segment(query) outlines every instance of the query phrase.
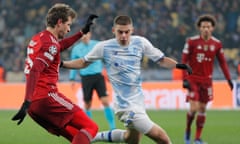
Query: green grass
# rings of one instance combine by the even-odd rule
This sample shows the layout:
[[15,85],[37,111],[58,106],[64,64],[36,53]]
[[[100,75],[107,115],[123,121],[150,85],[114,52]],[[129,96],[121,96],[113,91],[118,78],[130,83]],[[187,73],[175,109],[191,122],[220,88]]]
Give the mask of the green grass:
[[[39,126],[34,122],[27,116],[24,121],[21,125],[17,126],[16,122],[11,121],[11,117],[16,113],[16,111],[12,111],[0,110],[0,144],[63,144],[68,144],[69,142],[63,138],[52,135]],[[240,111],[220,111],[208,110],[207,115],[207,121],[203,133],[202,138],[210,144],[236,144],[240,143]],[[167,110],[157,111],[151,110],[153,111],[147,111],[152,120],[158,124],[166,130],[172,140],[173,144],[183,144],[183,137],[185,125],[185,115],[186,111],[173,111]],[[93,111],[93,118],[99,125],[100,130],[107,130],[108,128],[107,122],[105,120],[104,115],[102,111]],[[141,144],[154,144],[151,140],[144,136],[142,139]],[[123,128],[123,125],[117,121],[117,128]],[[195,130],[195,122],[192,128],[192,130]]]

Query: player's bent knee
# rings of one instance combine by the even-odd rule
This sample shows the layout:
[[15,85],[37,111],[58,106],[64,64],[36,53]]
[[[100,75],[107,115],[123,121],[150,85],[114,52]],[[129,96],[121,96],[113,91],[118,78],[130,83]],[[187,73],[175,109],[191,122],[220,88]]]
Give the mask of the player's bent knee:
[[95,137],[97,133],[99,128],[97,124],[94,122],[92,122],[88,128],[86,129],[91,135],[93,139]]
[[125,142],[129,143],[130,144],[139,144],[140,140],[138,137],[127,137],[126,139],[125,137]]
[[171,144],[170,138],[168,136],[164,129],[163,130],[160,126],[154,125],[153,128],[145,135],[152,139],[156,142],[160,144]]
[[141,135],[138,131],[134,130],[130,130],[132,131],[126,131],[124,134],[124,138],[125,142],[132,144],[139,144]]

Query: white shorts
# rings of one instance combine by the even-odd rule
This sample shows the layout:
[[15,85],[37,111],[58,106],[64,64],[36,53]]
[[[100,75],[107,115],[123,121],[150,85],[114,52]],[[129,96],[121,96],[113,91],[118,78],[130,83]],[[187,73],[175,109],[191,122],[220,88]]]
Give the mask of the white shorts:
[[142,112],[126,111],[120,111],[116,113],[116,115],[120,121],[124,123],[124,126],[130,129],[135,129],[141,133],[146,134],[150,131],[154,124],[150,119],[148,115],[147,116],[146,112]]

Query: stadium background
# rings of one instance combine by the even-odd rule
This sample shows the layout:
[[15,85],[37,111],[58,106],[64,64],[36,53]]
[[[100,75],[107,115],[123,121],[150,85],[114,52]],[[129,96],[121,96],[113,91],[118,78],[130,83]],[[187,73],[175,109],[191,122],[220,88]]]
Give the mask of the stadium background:
[[[71,28],[72,30],[69,35],[77,31],[83,26],[87,16],[91,13],[97,13],[100,17],[96,20],[96,25],[92,28],[93,34],[93,39],[103,40],[114,37],[111,31],[113,18],[117,15],[122,14],[130,15],[133,19],[135,28],[135,34],[147,37],[155,46],[159,48],[168,56],[180,61],[182,49],[186,38],[193,35],[198,34],[195,28],[195,20],[201,14],[207,13],[215,16],[218,21],[214,35],[223,42],[225,53],[233,80],[237,80],[237,65],[240,59],[240,52],[239,48],[240,42],[240,8],[239,10],[240,0],[234,0],[229,1],[221,0],[168,0],[109,0],[51,0],[53,1],[41,0],[28,1],[24,0],[0,0],[0,62],[7,71],[7,83],[1,86],[1,96],[6,101],[2,101],[0,109],[16,108],[21,104],[21,100],[24,94],[24,76],[23,71],[24,65],[24,61],[26,54],[26,47],[32,35],[46,28],[44,22],[47,11],[55,2],[63,2],[72,6],[78,12],[78,18]],[[172,71],[164,68],[160,68],[150,60],[143,58],[143,73],[144,86],[146,82],[154,82],[143,89],[146,91],[146,104],[149,103],[151,108],[183,109],[187,107],[183,100],[186,92],[181,86],[181,81],[172,81]],[[231,93],[229,89],[226,89],[227,83],[222,84],[224,77],[217,62],[214,69],[214,81],[218,88],[215,88],[215,101],[217,105],[213,104],[212,108],[238,108],[240,104],[238,104],[238,87]],[[62,88],[66,95],[70,96],[76,102],[81,104],[81,94],[79,94],[81,88],[81,84],[79,88],[73,92],[64,87]],[[68,77],[69,70],[64,69],[60,69],[60,86],[64,86],[69,82]],[[62,59],[69,59],[70,49],[62,53]],[[155,93],[155,99],[149,98],[152,94],[150,93]],[[100,107],[98,103],[92,107],[97,109]],[[22,95],[16,99],[16,93]],[[223,102],[227,102],[223,105],[218,105]],[[10,93],[11,89],[17,90]],[[81,81],[80,76],[76,80]],[[157,101],[153,105],[151,101]],[[164,99],[165,96],[171,99]],[[3,97],[8,94],[8,98]],[[166,101],[175,101],[170,103]],[[110,85],[107,89],[111,89]],[[14,104],[6,102],[14,102]],[[161,88],[162,85],[166,87]],[[97,102],[97,99],[93,101]]]
[[[240,4],[240,0],[232,0],[228,1],[224,0],[153,0],[90,0],[53,0],[49,1],[45,0],[36,0],[32,1],[22,0],[0,0],[0,61],[4,66],[7,72],[7,82],[20,82],[24,81],[23,70],[24,61],[26,53],[26,46],[31,36],[45,28],[44,19],[48,8],[53,4],[57,2],[62,2],[67,3],[77,10],[78,14],[78,18],[72,28],[72,33],[80,29],[86,17],[91,13],[96,13],[100,16],[95,27],[93,29],[93,38],[99,40],[107,39],[113,37],[111,30],[113,18],[119,14],[128,14],[133,18],[135,29],[135,34],[146,36],[154,45],[164,51],[166,55],[174,58],[180,61],[181,53],[185,39],[190,36],[197,34],[194,23],[196,19],[200,14],[207,13],[213,14],[218,21],[214,35],[222,41],[228,63],[233,79],[237,79],[236,68],[240,58],[239,46],[240,44],[240,10],[238,7]],[[144,67],[143,71],[143,79],[148,81],[155,80],[170,80],[171,76],[169,70],[162,69],[161,74],[159,74],[155,64],[144,58],[143,63]],[[219,80],[224,79],[223,75],[217,64],[214,73],[214,79]],[[60,81],[68,81],[68,71],[61,70]],[[70,51],[67,51],[62,54],[62,59],[69,59],[69,55]]]
[[[61,144],[68,143],[63,138],[59,138],[49,134],[35,123],[27,116],[22,126],[17,127],[15,123],[10,120],[22,103],[25,88],[23,71],[26,52],[26,46],[31,36],[36,33],[44,29],[44,18],[48,9],[53,3],[60,2],[68,3],[78,11],[78,19],[72,28],[72,32],[79,30],[88,14],[92,13],[96,13],[101,17],[97,20],[97,24],[93,29],[93,39],[102,40],[112,37],[111,30],[113,18],[119,14],[127,14],[133,17],[135,29],[135,34],[142,35],[146,37],[157,47],[164,51],[166,55],[174,58],[180,60],[182,50],[185,38],[197,34],[194,25],[197,16],[204,13],[209,13],[216,16],[218,23],[214,35],[222,41],[230,70],[233,80],[237,80],[236,68],[240,60],[240,17],[239,0],[133,0],[36,0],[32,1],[22,0],[0,0],[0,62],[7,71],[7,83],[0,83],[0,130],[0,144],[29,143],[41,144],[44,143]],[[144,58],[143,63],[143,75],[144,85],[144,90],[147,96],[146,105],[151,108],[156,108],[159,110],[148,110],[149,114],[153,120],[167,130],[174,144],[179,144],[183,143],[183,132],[185,124],[185,111],[186,105],[182,105],[185,90],[181,88],[181,81],[172,81],[171,71],[166,69],[156,67],[156,65]],[[240,101],[240,83],[235,83],[235,89],[232,94],[229,89],[222,73],[217,63],[214,72],[214,83],[217,87],[213,106],[219,110],[212,110],[208,111],[208,121],[202,138],[211,144],[234,144],[239,143],[239,113]],[[81,106],[82,102],[77,100],[81,95],[80,84],[73,92],[70,88],[70,84],[68,81],[68,71],[61,69],[60,80],[59,84],[61,91],[67,95]],[[105,120],[102,116],[102,111],[94,111],[94,119],[99,125],[101,130],[107,129],[107,124]],[[69,59],[70,50],[62,54],[62,59]],[[141,144],[152,143],[144,136]],[[93,106],[101,107],[95,98]],[[117,125],[120,129],[123,125],[117,121]],[[185,110],[173,110],[169,111],[163,109],[183,109]],[[148,85],[150,82],[150,89]]]

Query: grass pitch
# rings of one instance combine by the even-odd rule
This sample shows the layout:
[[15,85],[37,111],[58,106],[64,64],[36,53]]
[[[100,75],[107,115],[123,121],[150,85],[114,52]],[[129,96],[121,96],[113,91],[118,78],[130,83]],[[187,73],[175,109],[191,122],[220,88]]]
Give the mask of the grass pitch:
[[[15,111],[0,110],[0,144],[69,144],[69,142],[63,138],[52,135],[38,125],[28,116],[26,117],[24,121],[21,125],[17,126],[16,122],[11,121],[12,116],[17,112]],[[236,144],[240,143],[240,111],[235,110],[233,111],[208,110],[206,122],[202,137],[208,144]],[[171,110],[149,110],[148,113],[151,119],[165,129],[169,135],[173,143],[174,144],[184,144],[183,140],[185,124],[185,119],[186,111],[180,110],[175,111]],[[93,111],[93,120],[97,122],[99,126],[100,130],[107,130],[108,128],[107,122],[106,122],[103,111]],[[140,144],[155,144],[151,140],[144,136],[143,136]],[[124,128],[122,124],[116,120],[118,128]],[[192,127],[192,131],[195,132],[195,121]],[[103,142],[98,144],[104,144]]]

